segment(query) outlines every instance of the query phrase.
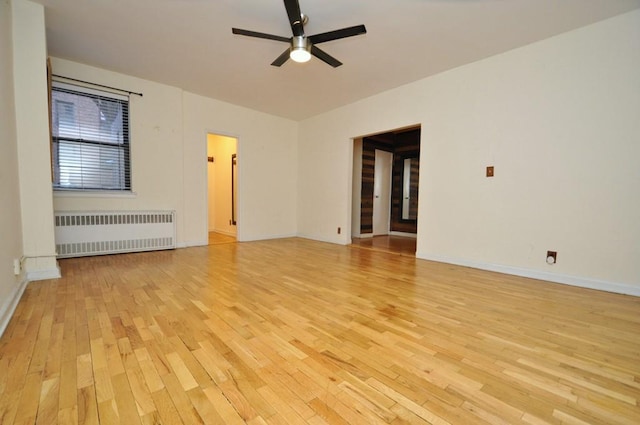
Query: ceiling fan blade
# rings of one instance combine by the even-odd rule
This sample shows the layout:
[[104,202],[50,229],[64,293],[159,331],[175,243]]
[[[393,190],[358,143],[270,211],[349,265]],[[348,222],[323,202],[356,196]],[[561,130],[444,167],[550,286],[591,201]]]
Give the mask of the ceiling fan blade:
[[269,34],[236,28],[232,28],[232,33],[234,34],[252,37],[273,40],[290,43],[292,38],[288,38],[276,35]]
[[304,35],[302,16],[298,0],[284,0],[284,3],[292,30],[294,36],[300,36]]
[[289,59],[290,50],[288,49],[287,49],[270,64],[273,66],[279,67],[282,65]]
[[317,44],[338,39],[354,36],[366,33],[366,29],[364,25],[355,26],[332,31],[327,32],[306,37],[314,44]]
[[322,50],[313,45],[311,47],[311,54],[315,56],[321,60],[335,68],[340,66],[343,64],[342,63]]

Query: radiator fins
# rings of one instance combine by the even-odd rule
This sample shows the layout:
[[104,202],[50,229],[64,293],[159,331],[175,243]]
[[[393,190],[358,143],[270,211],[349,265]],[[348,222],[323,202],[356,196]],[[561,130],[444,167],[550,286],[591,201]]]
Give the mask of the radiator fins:
[[55,212],[55,233],[57,257],[62,258],[169,249],[175,248],[175,211],[141,211],[137,212]]

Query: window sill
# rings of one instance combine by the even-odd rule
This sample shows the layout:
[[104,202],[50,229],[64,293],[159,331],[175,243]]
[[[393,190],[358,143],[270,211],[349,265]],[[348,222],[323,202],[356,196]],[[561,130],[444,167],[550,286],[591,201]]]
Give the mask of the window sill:
[[64,197],[73,198],[136,198],[138,193],[131,191],[111,191],[89,190],[65,190],[53,189],[53,196],[56,198],[66,198]]

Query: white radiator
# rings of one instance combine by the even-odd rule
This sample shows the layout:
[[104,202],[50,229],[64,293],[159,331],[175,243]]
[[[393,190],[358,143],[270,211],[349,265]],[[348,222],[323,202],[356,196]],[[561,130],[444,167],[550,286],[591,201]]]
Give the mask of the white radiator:
[[175,248],[176,241],[175,211],[127,211],[77,212],[55,211],[55,237],[57,257],[63,258],[143,251],[171,249]]

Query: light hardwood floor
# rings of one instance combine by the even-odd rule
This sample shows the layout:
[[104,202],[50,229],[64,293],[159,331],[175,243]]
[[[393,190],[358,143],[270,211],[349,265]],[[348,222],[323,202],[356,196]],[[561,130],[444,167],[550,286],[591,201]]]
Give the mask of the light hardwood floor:
[[0,343],[0,424],[331,424],[640,424],[640,299],[418,260],[410,257],[298,239],[234,243],[161,252],[62,260],[63,279],[30,283]]
[[389,235],[387,236],[378,236],[367,238],[352,238],[352,245],[357,248],[368,249],[376,251],[393,253],[415,257],[416,249],[416,239],[414,238]]
[[216,232],[209,232],[208,237],[208,244],[211,245],[234,243],[236,242],[236,238],[233,236],[228,235]]

